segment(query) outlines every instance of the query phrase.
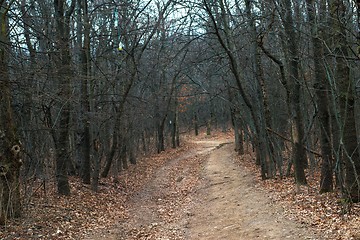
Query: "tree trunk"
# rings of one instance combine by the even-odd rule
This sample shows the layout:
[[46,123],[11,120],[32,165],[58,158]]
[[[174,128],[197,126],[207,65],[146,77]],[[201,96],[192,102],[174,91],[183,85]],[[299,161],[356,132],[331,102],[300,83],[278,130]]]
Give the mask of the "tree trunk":
[[194,116],[194,126],[195,136],[198,136],[199,134],[198,118],[198,115],[196,110],[195,109]]
[[172,134],[172,148],[176,148],[177,146],[176,138],[177,128],[177,110],[175,110],[174,117],[172,125],[172,130],[171,128]]
[[[215,123],[214,110],[214,106],[212,97],[210,97],[209,104],[209,109],[210,115],[208,121],[207,119],[206,129],[206,133],[209,137],[211,134],[212,128],[213,128],[215,124],[213,123]],[[210,80],[210,84],[209,88],[212,89],[213,87],[211,86],[211,82]]]
[[135,152],[134,147],[134,145],[131,141],[129,144],[130,148],[129,146],[129,162],[134,165],[135,164],[137,163]]
[[234,129],[235,141],[235,150],[239,155],[243,155],[244,154],[243,137],[242,131],[239,125],[239,121],[236,116],[236,112],[233,110],[231,110],[231,114],[232,124]]
[[166,116],[165,116],[158,125],[157,130],[157,152],[159,153],[163,151],[165,151],[164,135],[164,131]]
[[93,143],[94,157],[93,155],[94,169],[92,175],[91,189],[95,192],[99,191],[98,190],[99,181],[100,165],[100,160],[101,156],[100,154],[101,144],[99,140],[98,139],[94,139]]
[[[257,45],[258,39],[255,21],[251,9],[252,9],[252,5],[250,0],[245,0],[247,18],[249,19],[249,25],[252,43],[251,46],[252,57],[256,81],[257,79],[256,94],[257,98],[259,102],[257,105],[259,106],[258,113],[261,116],[259,120],[262,129],[272,128],[270,124],[271,120],[270,109],[269,109],[267,89],[266,89],[264,76],[262,63],[261,60],[260,48],[258,44]],[[274,170],[275,170],[274,161],[274,149],[271,143],[269,134],[265,130],[261,130],[263,131],[262,135],[264,138],[265,144],[267,148],[263,150],[265,155],[268,156],[266,164],[267,174],[271,177],[275,175]]]
[[120,153],[120,160],[122,163],[123,170],[124,169],[128,169],[128,163],[127,158],[128,148],[124,141],[123,141]]
[[7,218],[20,217],[21,211],[20,189],[19,176],[21,164],[21,152],[22,148],[15,129],[11,99],[12,98],[8,65],[8,59],[10,48],[8,37],[8,23],[7,14],[10,6],[7,6],[5,2],[1,2],[0,7],[0,93],[1,91],[0,98],[0,225],[6,224]]
[[130,123],[128,126],[128,134],[127,138],[123,139],[123,145],[124,143],[127,147],[128,145],[129,158],[129,162],[134,165],[135,164],[137,163],[136,155],[135,150],[136,152],[134,137],[133,123]]
[[307,0],[307,10],[311,27],[313,49],[313,53],[315,77],[315,82],[314,87],[316,92],[317,98],[317,102],[319,111],[320,137],[322,160],[321,174],[320,185],[320,193],[329,192],[333,190],[333,173],[332,152],[331,141],[330,137],[331,135],[329,107],[328,94],[328,88],[327,79],[324,67],[324,61],[323,63],[324,53],[323,46],[321,40],[321,33],[320,24],[317,23],[316,18],[314,0]]
[[71,5],[67,11],[64,10],[66,4],[66,0],[54,0],[55,16],[57,32],[57,47],[59,52],[58,57],[60,58],[56,61],[57,71],[57,78],[59,85],[59,96],[64,102],[58,107],[59,115],[59,122],[58,133],[55,140],[56,164],[56,174],[58,193],[61,195],[70,195],[70,189],[67,172],[67,167],[69,160],[69,139],[70,117],[70,103],[69,99],[71,99],[71,66],[70,68],[71,60],[69,45],[70,33],[70,24],[69,26],[70,19],[75,7],[75,0],[72,0]]
[[348,47],[345,28],[343,21],[345,22],[346,14],[346,7],[342,0],[332,0],[330,5],[331,7],[331,18],[333,22],[332,26],[334,39],[334,54],[336,57],[335,79],[339,90],[339,99],[341,123],[340,128],[344,134],[342,135],[346,175],[345,176],[346,195],[354,202],[360,202],[360,181],[359,177],[360,171],[360,158],[356,134],[355,105],[355,100],[354,85],[350,75],[350,71],[349,66],[346,60],[348,56]]
[[110,147],[110,150],[106,157],[106,163],[104,168],[100,176],[104,178],[108,176],[113,160],[116,150],[118,146],[118,140],[117,131],[114,130],[112,137],[112,143]]
[[148,150],[146,137],[147,133],[146,135],[146,130],[143,130],[141,136],[142,141],[142,145],[143,149],[142,149],[144,154],[147,154]]
[[212,122],[211,124],[212,120],[211,122],[211,116],[210,119],[207,120],[206,129],[206,135],[209,135],[207,136],[211,135],[211,128]]
[[178,120],[178,113],[179,115],[178,106],[178,91],[176,87],[175,87],[174,91],[175,91],[174,108],[173,120],[172,127],[172,148],[175,148],[179,146],[179,137]]
[[[165,125],[170,109],[175,89],[175,88],[177,77],[180,72],[177,72],[173,77],[171,84],[171,86],[169,96],[165,104],[166,104],[166,106],[164,114],[160,120],[160,113],[157,113],[157,119],[159,119],[159,122],[157,128],[157,137],[158,135],[157,149],[158,153],[165,151],[165,139],[164,135]],[[163,79],[165,78],[165,74],[164,73],[162,77]]]
[[235,108],[236,104],[234,100],[234,95],[230,87],[228,85],[227,88],[229,97],[230,107],[231,122],[234,130],[235,146],[235,150],[239,155],[243,155],[244,154],[243,131],[242,132],[239,116],[240,118],[240,111]]
[[306,152],[303,146],[304,138],[304,128],[302,111],[301,106],[301,85],[299,75],[299,56],[296,41],[296,35],[292,12],[292,5],[291,0],[284,0],[285,8],[285,16],[284,25],[285,31],[287,38],[287,47],[289,52],[290,82],[292,86],[291,97],[291,102],[293,114],[294,134],[293,159],[295,176],[295,180],[297,184],[303,185],[307,184],[304,168],[305,168],[307,160],[306,157]]
[[81,85],[81,101],[82,109],[83,135],[81,147],[83,152],[82,156],[84,157],[83,161],[82,174],[82,179],[84,184],[90,184],[91,180],[91,157],[90,159],[91,151],[91,143],[90,124],[90,120],[89,116],[90,110],[89,93],[88,89],[90,73],[90,26],[88,14],[88,8],[86,0],[79,0],[81,7],[83,11],[83,20],[82,22],[84,26],[83,35],[83,45],[82,43],[80,54],[82,78]]
[[115,120],[114,127],[112,135],[112,145],[110,146],[110,150],[108,154],[107,155],[106,161],[106,165],[102,173],[101,172],[101,177],[107,177],[111,167],[116,150],[118,147],[118,136],[119,138],[121,132],[122,118],[124,111],[124,106],[133,84],[137,76],[137,67],[135,63],[135,61],[131,56],[127,56],[126,60],[126,65],[131,70],[130,74],[129,79],[124,88],[123,94],[118,107],[115,108]]
[[176,123],[177,121],[176,127],[176,131],[175,135],[176,133],[175,139],[176,137],[176,146],[179,147],[180,145],[180,136],[179,129],[178,118],[178,114],[176,117]]

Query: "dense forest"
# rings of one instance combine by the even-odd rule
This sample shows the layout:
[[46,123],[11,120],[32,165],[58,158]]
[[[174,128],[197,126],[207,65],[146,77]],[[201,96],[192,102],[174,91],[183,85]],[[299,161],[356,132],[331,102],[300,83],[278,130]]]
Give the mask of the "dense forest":
[[154,0],[90,0],[42,0],[0,0],[0,223],[5,224],[7,218],[21,216],[22,195],[31,195],[33,181],[56,181],[59,195],[72,195],[68,176],[79,176],[85,184],[90,184],[92,190],[97,191],[100,178],[117,175],[131,164],[136,164],[139,156],[179,147],[183,131],[198,134],[201,127],[210,135],[214,129],[232,129],[235,134],[236,151],[243,155],[245,142],[251,143],[263,179],[293,175],[297,185],[307,185],[306,171],[322,168],[318,186],[321,193],[339,191],[347,202],[360,201],[360,156],[358,141],[360,122],[358,103],[360,84],[360,0],[233,0],[200,0],[196,1]]

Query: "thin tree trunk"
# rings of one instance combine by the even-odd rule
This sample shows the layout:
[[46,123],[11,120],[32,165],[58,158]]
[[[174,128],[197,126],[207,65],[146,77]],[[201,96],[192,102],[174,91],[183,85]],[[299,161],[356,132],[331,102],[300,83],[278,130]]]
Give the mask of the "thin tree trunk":
[[[332,108],[330,109],[331,117],[332,144],[333,146],[333,155],[336,161],[335,162],[336,186],[344,193],[346,193],[345,186],[344,152],[344,149],[341,143],[342,142],[343,126],[341,114],[341,104],[337,96],[338,95],[337,78],[337,65],[335,62],[330,68],[328,65],[327,74],[330,75],[331,69],[335,69],[333,76],[333,81],[331,81],[331,88],[333,96],[332,99]],[[332,42],[331,39],[327,40],[327,44],[333,49],[340,54],[342,52],[335,49],[339,49],[337,41],[341,41],[338,38],[339,33],[336,34],[336,32],[340,31],[340,26],[334,18],[337,18],[336,6],[337,4],[334,0],[328,3],[331,4],[333,8],[330,12],[330,16],[329,25],[335,24],[336,28],[328,32],[329,36],[335,33],[335,37]],[[333,59],[329,57],[329,62],[333,62]]]
[[179,72],[175,74],[172,80],[171,87],[169,95],[169,98],[167,99],[165,113],[164,115],[158,124],[157,128],[158,140],[157,145],[157,149],[158,153],[165,151],[165,145],[164,140],[165,142],[164,133],[165,125],[170,109],[173,96],[175,90],[175,86],[178,75],[181,72]]
[[[214,116],[214,106],[212,97],[210,97],[209,104],[209,112],[210,114],[209,119],[207,119],[206,129],[206,133],[209,137],[211,134],[211,132],[215,121]],[[211,81],[209,82],[210,84],[209,88],[211,89],[213,88],[211,83],[213,82]]]
[[[34,87],[34,83],[36,67],[36,51],[31,41],[30,34],[31,19],[26,9],[26,0],[21,0],[21,10],[24,32],[25,42],[29,52],[30,61],[29,72],[28,76],[23,85],[30,89]],[[34,115],[34,110],[32,98],[33,96],[33,92],[29,90],[25,92],[25,100],[22,111],[24,113],[23,122],[23,126],[27,125],[27,129],[31,129],[32,125],[32,118]],[[27,174],[41,174],[42,170],[42,163],[41,158],[35,158],[39,160],[35,161],[33,159],[30,161],[25,161],[25,170]],[[27,149],[32,149],[32,152],[36,152],[37,145],[36,143],[37,135],[30,131],[24,131],[24,141],[26,145],[24,147]],[[34,156],[29,156],[29,158],[34,158]]]
[[[256,93],[259,100],[259,107],[258,111],[261,116],[259,120],[261,126],[267,128],[271,128],[271,118],[269,106],[268,101],[268,96],[265,84],[263,69],[261,59],[260,49],[257,43],[258,41],[257,33],[256,29],[255,20],[252,14],[252,5],[250,0],[245,0],[246,9],[246,13],[249,20],[249,24],[252,43],[251,50],[253,58],[253,62],[256,80],[257,80],[257,88]],[[268,161],[266,163],[267,172],[270,177],[276,174],[274,172],[275,169],[273,155],[274,157],[274,149],[270,140],[269,134],[265,130],[263,134],[264,140],[267,147],[264,151]]]
[[135,164],[137,163],[136,156],[136,152],[135,154],[136,149],[135,148],[133,124],[129,118],[128,131],[128,135],[126,139],[124,139],[123,144],[126,140],[126,146],[128,146],[129,158],[129,162],[134,165]]
[[125,104],[131,88],[135,80],[137,75],[137,71],[136,67],[132,61],[132,64],[129,58],[127,58],[127,64],[131,69],[131,75],[129,81],[124,88],[124,92],[121,101],[120,99],[119,107],[116,108],[115,115],[115,120],[114,129],[112,135],[112,144],[111,144],[109,153],[107,154],[106,161],[106,165],[101,174],[101,177],[107,177],[109,173],[113,160],[116,150],[118,147],[118,137],[120,136],[121,128],[121,124],[122,124],[121,120],[124,110],[124,106]]
[[239,119],[235,116],[237,115],[236,112],[232,111],[231,115],[234,130],[235,134],[235,150],[239,155],[243,155],[244,153],[244,146],[243,135],[242,130],[240,126]]
[[100,165],[100,159],[101,155],[100,154],[101,144],[99,140],[98,139],[94,139],[93,144],[94,155],[93,158],[94,165],[94,169],[92,173],[91,189],[95,192],[99,191],[98,190],[99,181]]
[[80,5],[83,10],[83,14],[84,34],[84,41],[81,48],[80,55],[82,70],[81,95],[82,114],[83,130],[83,135],[81,147],[83,152],[82,156],[84,157],[83,161],[82,174],[82,179],[84,184],[90,184],[91,180],[91,157],[90,159],[91,151],[91,143],[90,124],[90,120],[89,116],[90,110],[89,93],[88,89],[90,73],[90,26],[88,14],[88,8],[86,0],[80,0]]
[[7,15],[10,7],[5,2],[1,2],[0,5],[0,93],[1,91],[0,98],[0,225],[5,225],[8,218],[20,217],[21,213],[20,186],[19,179],[21,163],[20,155],[22,148],[16,133],[11,100],[12,99],[8,63],[8,59],[10,48],[7,46],[10,46],[8,36],[8,22]]
[[142,133],[142,137],[141,135],[143,149],[142,149],[145,155],[146,154],[147,154],[148,151],[146,137],[146,130],[143,130]]
[[129,142],[128,145],[130,146],[129,149],[129,162],[134,165],[135,164],[137,163],[136,156],[134,148],[134,144],[132,140],[130,139],[127,141]]
[[196,110],[194,112],[194,126],[195,136],[198,136],[199,135],[199,131],[198,118],[198,114]]
[[157,152],[159,153],[163,151],[165,151],[164,134],[165,121],[166,119],[167,113],[158,125],[157,130]]
[[314,85],[317,97],[317,102],[319,110],[318,117],[319,115],[320,133],[321,148],[322,162],[321,172],[320,187],[320,193],[329,192],[333,190],[333,170],[332,155],[330,122],[330,115],[328,109],[329,109],[328,92],[329,87],[327,83],[323,60],[324,54],[323,46],[321,40],[321,32],[320,25],[316,21],[315,8],[314,4],[314,0],[307,0],[307,10],[311,27],[313,50],[313,54],[315,73],[315,83]]
[[236,104],[234,100],[234,95],[229,86],[226,88],[228,89],[229,101],[231,105],[230,108],[231,122],[234,130],[235,146],[235,150],[239,155],[243,155],[244,153],[243,133],[243,132],[240,125],[240,119],[238,119],[240,115],[240,111],[235,108]]
[[177,110],[175,110],[174,117],[172,125],[172,148],[176,148],[177,146],[176,140],[177,126]]
[[118,142],[118,138],[117,131],[114,130],[112,137],[112,143],[110,147],[110,150],[106,157],[106,163],[104,168],[100,176],[104,178],[108,176],[113,160],[117,148]]
[[70,31],[70,24],[69,26],[70,19],[75,7],[75,0],[72,0],[70,8],[65,12],[65,0],[54,0],[55,16],[57,31],[57,46],[59,50],[59,59],[56,63],[58,72],[57,74],[59,85],[59,91],[60,89],[59,97],[64,101],[59,108],[59,128],[55,146],[56,158],[56,173],[58,193],[61,195],[70,195],[70,189],[67,172],[67,167],[69,160],[69,138],[70,116],[70,106],[71,90],[70,86],[71,80],[71,66],[70,68],[71,61],[69,45]]
[[120,153],[120,160],[122,161],[122,165],[123,169],[128,169],[127,154],[128,156],[127,151],[128,153],[128,148],[124,141],[123,141]]
[[176,140],[175,138],[176,142],[176,146],[179,147],[180,147],[180,138],[179,127],[178,112],[176,115],[176,121],[175,119],[176,123],[176,127],[175,131],[176,131],[175,135],[177,136],[175,136]]
[[290,59],[289,58],[290,75],[290,79],[292,87],[291,96],[291,103],[293,112],[294,136],[293,157],[294,168],[295,176],[295,180],[297,184],[303,185],[307,184],[304,168],[305,168],[307,159],[306,158],[306,153],[303,147],[304,137],[304,128],[302,111],[301,106],[301,87],[299,75],[299,56],[296,41],[296,35],[292,12],[292,5],[291,0],[284,0],[285,6],[285,17],[284,26],[288,42],[287,48],[288,48]]

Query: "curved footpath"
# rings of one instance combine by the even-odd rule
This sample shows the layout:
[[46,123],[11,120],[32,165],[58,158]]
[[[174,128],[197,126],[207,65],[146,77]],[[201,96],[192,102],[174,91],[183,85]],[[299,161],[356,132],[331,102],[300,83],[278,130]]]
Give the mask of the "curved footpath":
[[142,189],[129,199],[126,208],[128,212],[129,218],[118,224],[117,228],[106,233],[99,233],[86,239],[131,239],[178,240],[182,239],[197,240],[217,240],[224,239],[228,240],[277,239],[281,240],[286,239],[302,240],[307,239],[319,239],[305,226],[288,219],[284,216],[282,207],[275,202],[271,202],[265,192],[256,188],[253,174],[235,164],[232,158],[235,156],[233,144],[218,140],[205,140],[201,141],[194,141],[194,148],[179,158],[172,159],[154,173],[152,178]]

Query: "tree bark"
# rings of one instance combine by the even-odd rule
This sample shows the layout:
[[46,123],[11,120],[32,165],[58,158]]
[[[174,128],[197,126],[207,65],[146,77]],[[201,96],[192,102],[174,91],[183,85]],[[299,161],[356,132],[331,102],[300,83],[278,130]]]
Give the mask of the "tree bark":
[[296,33],[294,28],[294,24],[292,10],[292,5],[291,0],[284,0],[285,8],[285,15],[284,26],[287,39],[287,46],[289,53],[289,66],[290,82],[292,86],[291,97],[291,102],[293,114],[292,113],[293,118],[294,130],[293,134],[295,143],[293,147],[293,159],[295,176],[295,180],[297,184],[303,185],[307,184],[304,168],[305,168],[307,160],[306,157],[306,153],[303,147],[304,137],[304,128],[302,111],[301,106],[301,85],[299,75],[299,57],[298,50],[296,42]]
[[243,137],[242,131],[239,125],[239,119],[237,118],[237,114],[235,110],[231,109],[231,116],[232,124],[234,129],[235,145],[235,150],[239,155],[243,155],[244,154],[244,150]]
[[70,118],[71,80],[71,59],[69,46],[70,36],[70,24],[69,26],[70,19],[75,7],[75,0],[72,0],[71,5],[67,11],[65,11],[66,1],[64,0],[54,0],[55,16],[57,32],[57,48],[59,52],[58,57],[59,58],[56,62],[57,70],[57,80],[59,84],[59,96],[63,101],[58,109],[59,113],[59,128],[57,136],[54,136],[56,160],[56,174],[58,193],[61,195],[70,195],[70,189],[67,172],[67,167],[69,160],[69,138]]
[[[165,104],[166,106],[164,115],[162,117],[158,123],[157,130],[158,141],[157,144],[157,152],[159,153],[163,151],[165,151],[165,140],[164,135],[165,125],[170,109],[172,101],[172,99],[175,97],[173,96],[175,89],[175,87],[178,75],[181,72],[178,72],[173,76],[171,84],[169,96]],[[157,113],[158,117],[159,119],[160,117],[160,113]],[[162,77],[165,78],[165,74],[164,73]]]
[[91,189],[95,192],[99,191],[98,190],[99,181],[100,165],[100,159],[101,155],[100,152],[101,148],[101,144],[99,140],[98,139],[94,139],[93,144],[93,148],[94,154],[93,159],[94,165],[94,169],[92,173]]
[[79,4],[83,12],[82,24],[84,25],[83,32],[83,44],[81,44],[80,56],[81,64],[82,79],[81,84],[81,101],[82,109],[83,135],[81,147],[83,152],[82,156],[84,158],[82,162],[83,165],[82,170],[82,179],[84,184],[90,184],[91,180],[91,157],[90,159],[91,152],[91,148],[90,119],[89,115],[90,111],[89,92],[88,89],[89,85],[90,71],[90,25],[89,21],[87,0],[79,0]]
[[334,40],[334,53],[336,57],[336,61],[335,78],[339,91],[340,121],[340,127],[343,133],[340,137],[342,140],[343,145],[342,145],[345,163],[345,185],[347,197],[354,202],[360,202],[360,181],[359,177],[360,171],[360,158],[358,146],[358,140],[356,134],[355,103],[355,98],[354,85],[350,75],[350,70],[346,58],[349,56],[348,51],[347,41],[345,28],[342,21],[345,21],[346,13],[346,6],[342,0],[332,0],[330,4],[331,12],[332,25]]
[[179,146],[178,137],[177,139],[178,133],[178,114],[177,101],[177,97],[176,95],[174,106],[174,116],[172,124],[172,148],[176,148]]
[[[313,53],[315,77],[315,82],[314,86],[317,99],[317,103],[319,111],[318,115],[320,127],[320,135],[321,149],[322,161],[320,185],[320,193],[331,192],[333,189],[333,163],[332,158],[331,133],[329,108],[328,91],[329,89],[323,61],[324,57],[324,52],[321,40],[321,32],[322,30],[316,19],[314,0],[307,0],[307,11],[309,19],[309,23],[311,28],[311,37],[313,48]],[[320,15],[318,19],[322,18]]]
[[[270,124],[271,122],[271,116],[269,106],[269,102],[267,90],[265,84],[264,74],[263,69],[260,52],[261,50],[258,44],[258,39],[255,21],[254,17],[252,13],[252,4],[250,0],[245,0],[246,11],[247,17],[249,20],[249,25],[251,37],[252,44],[251,45],[252,59],[254,67],[255,75],[257,82],[256,92],[257,98],[259,102],[258,106],[258,112],[261,116],[259,120],[260,124],[264,129],[268,128],[272,128]],[[267,160],[266,164],[267,174],[271,177],[275,175],[275,169],[274,161],[275,163],[274,154],[274,147],[272,146],[272,142],[268,133],[264,131],[263,135],[265,139],[264,140],[266,143],[267,149],[264,149]]]
[[118,147],[118,131],[116,130],[113,131],[112,139],[112,143],[110,147],[110,150],[106,157],[106,163],[104,168],[100,176],[104,178],[108,176],[113,160],[116,150]]
[[199,131],[198,118],[198,114],[196,110],[194,112],[194,119],[193,117],[194,126],[195,136],[198,136],[199,135]]
[[8,23],[7,14],[10,7],[6,2],[1,2],[0,7],[0,93],[1,91],[0,98],[0,225],[6,224],[7,218],[20,217],[21,213],[20,186],[19,180],[20,168],[22,163],[21,156],[22,147],[19,140],[16,132],[14,118],[13,120],[12,98],[8,65],[8,59],[10,47],[8,36]]
[[167,113],[160,122],[157,127],[157,153],[159,153],[163,151],[165,151],[165,147],[164,132],[165,121],[167,116]]
[[231,86],[227,86],[228,94],[229,96],[230,108],[231,122],[234,130],[235,150],[239,155],[243,155],[244,153],[243,132],[241,128],[240,119],[240,110],[236,109],[236,105],[235,98],[234,94],[230,87]]
[[24,164],[25,172],[29,175],[34,174],[41,175],[43,171],[43,162],[42,158],[35,158],[33,153],[36,152],[37,147],[38,135],[30,131],[29,130],[36,126],[33,121],[34,115],[35,115],[33,97],[33,91],[29,90],[35,87],[36,59],[36,51],[30,37],[31,16],[29,14],[26,9],[26,1],[22,0],[20,10],[21,10],[24,32],[25,42],[29,52],[30,64],[28,69],[29,73],[24,82],[24,87],[30,89],[24,93],[25,97],[25,101],[21,110],[24,114],[22,122],[22,126],[26,126],[27,131],[23,131],[24,148],[34,150],[29,154],[28,159],[33,157],[33,161],[26,161],[27,159],[25,157]]

